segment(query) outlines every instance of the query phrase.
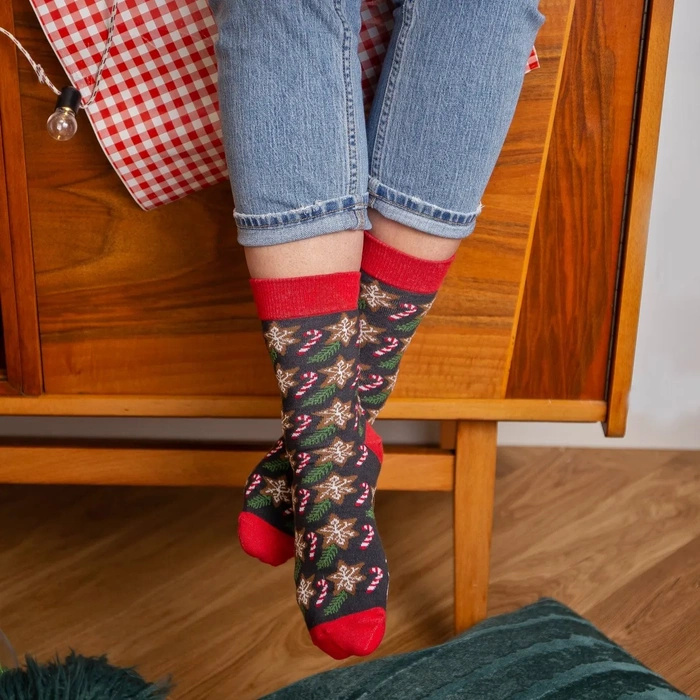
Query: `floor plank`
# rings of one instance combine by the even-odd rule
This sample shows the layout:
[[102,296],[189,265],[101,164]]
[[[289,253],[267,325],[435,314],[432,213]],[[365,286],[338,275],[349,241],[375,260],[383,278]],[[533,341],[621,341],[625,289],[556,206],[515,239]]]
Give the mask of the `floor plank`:
[[[336,665],[310,644],[294,601],[291,567],[268,568],[243,556],[235,540],[235,518],[241,492],[224,489],[130,488],[119,487],[1,486],[0,491],[0,625],[20,653],[31,652],[43,658],[73,647],[85,653],[109,653],[114,663],[138,666],[149,679],[172,673],[178,686],[172,697],[190,700],[252,699],[296,679]],[[700,695],[700,453],[660,451],[507,448],[499,450],[489,614],[507,611],[545,595],[554,596],[584,614],[636,656],[690,694]],[[387,635],[378,655],[405,651],[445,641],[452,631],[452,566],[451,493],[378,493],[377,514],[393,571]]]

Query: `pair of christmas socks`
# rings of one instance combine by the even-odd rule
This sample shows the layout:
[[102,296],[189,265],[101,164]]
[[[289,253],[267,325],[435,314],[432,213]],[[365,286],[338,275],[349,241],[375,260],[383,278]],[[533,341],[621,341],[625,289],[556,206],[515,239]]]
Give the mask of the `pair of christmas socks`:
[[296,596],[315,644],[334,658],[370,654],[383,638],[389,575],[374,516],[374,494],[383,456],[381,441],[371,425],[394,388],[401,359],[422,318],[427,313],[452,260],[433,262],[409,256],[365,233],[361,274],[352,272],[290,279],[250,280],[282,399],[282,438],[251,474],[246,485],[243,511],[239,518],[239,538],[245,552],[269,564],[278,565],[295,555]]

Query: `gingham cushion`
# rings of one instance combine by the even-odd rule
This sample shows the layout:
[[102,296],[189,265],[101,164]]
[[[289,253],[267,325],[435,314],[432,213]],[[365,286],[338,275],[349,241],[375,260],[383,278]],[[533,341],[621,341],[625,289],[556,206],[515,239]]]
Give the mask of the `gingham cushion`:
[[[217,73],[214,50],[216,26],[206,0],[122,0],[117,14],[113,44],[96,100],[86,111],[103,150],[135,201],[146,210],[174,201],[188,194],[219,182],[227,177],[217,98]],[[111,3],[105,0],[30,0],[45,34],[71,81],[86,96],[90,93],[103,49]],[[363,92],[366,106],[371,103],[393,24],[392,0],[377,0],[364,3],[359,51],[363,72]],[[539,67],[537,56],[533,49],[526,71]]]

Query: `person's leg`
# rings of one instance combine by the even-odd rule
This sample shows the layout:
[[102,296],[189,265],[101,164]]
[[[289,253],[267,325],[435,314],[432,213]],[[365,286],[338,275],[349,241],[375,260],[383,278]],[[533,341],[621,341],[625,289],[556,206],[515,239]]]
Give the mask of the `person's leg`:
[[[388,576],[373,586],[372,571],[387,565],[373,518],[372,501],[381,462],[381,443],[359,409],[357,396],[359,268],[366,217],[367,157],[357,47],[360,24],[360,0],[312,0],[266,3],[255,0],[210,0],[220,33],[216,45],[219,68],[219,90],[227,159],[235,202],[234,216],[248,262],[255,301],[282,398],[283,440],[248,481],[244,510],[239,519],[239,538],[247,552],[278,564],[290,542],[296,551],[297,598],[315,644],[336,658],[372,652],[383,638]],[[363,530],[374,535],[363,547],[347,547]],[[293,510],[294,522],[280,525],[277,515]],[[363,488],[369,493],[358,503]],[[283,452],[294,472],[286,466]]]
[[[215,45],[218,66],[220,109],[227,160],[235,205],[234,216],[240,242],[244,245],[251,277],[259,279],[299,277],[359,270],[363,230],[367,225],[367,151],[359,67],[356,51],[360,0],[310,0],[303,3],[262,3],[251,0],[209,0],[219,32]],[[261,493],[266,478],[281,477],[291,480],[290,465],[286,450],[278,444],[251,474],[246,485],[239,537],[246,552],[271,564],[279,564],[293,556],[293,527],[290,503],[276,503]]]
[[[360,0],[312,0],[266,3],[249,0],[209,0],[219,33],[215,43],[219,79],[218,88],[225,149],[235,206],[234,215],[240,244],[254,249],[309,239],[322,235],[366,228],[367,181],[366,138],[357,48]],[[288,276],[283,257],[281,276]],[[307,249],[315,256],[316,244]],[[319,239],[318,245],[330,245]]]
[[373,381],[368,382],[361,397],[373,421],[394,387],[402,355],[420,323],[429,310],[461,240],[473,231],[480,208],[480,201],[503,144],[520,93],[527,59],[543,19],[536,0],[397,0],[394,14],[396,22],[368,122],[370,217],[373,233],[366,235],[362,266],[361,322],[368,338],[362,358],[372,355]]
[[[384,634],[388,571],[373,512],[373,500],[382,457],[381,445],[358,404],[358,319],[359,271],[311,277],[252,281],[253,295],[263,324],[265,341],[275,366],[282,402],[284,442],[294,468],[290,489],[282,478],[266,478],[260,493],[281,503],[292,500],[294,512],[297,600],[315,644],[336,659],[371,653],[378,645]],[[303,338],[311,336],[319,339],[312,352],[304,352]],[[382,574],[377,586],[372,583],[380,569]]]
[[404,253],[430,260],[448,259],[456,251],[459,241],[473,231],[480,208],[480,200],[499,155],[519,97],[527,59],[543,19],[536,0],[396,0],[394,29],[368,122],[368,142],[370,166],[370,215],[373,236]]
[[[405,0],[397,3],[395,26],[368,126],[372,168],[370,217],[373,235],[366,235],[362,266],[361,335],[361,402],[369,411],[372,422],[393,390],[401,357],[434,298],[461,239],[473,231],[480,205],[480,199],[494,166],[517,102],[528,56],[541,20],[536,0],[476,0],[454,3],[444,0]],[[276,512],[279,528],[289,528],[290,514],[281,509]],[[290,546],[276,562],[293,556]],[[426,263],[435,261],[443,263],[434,267]],[[381,302],[375,300],[379,289]]]

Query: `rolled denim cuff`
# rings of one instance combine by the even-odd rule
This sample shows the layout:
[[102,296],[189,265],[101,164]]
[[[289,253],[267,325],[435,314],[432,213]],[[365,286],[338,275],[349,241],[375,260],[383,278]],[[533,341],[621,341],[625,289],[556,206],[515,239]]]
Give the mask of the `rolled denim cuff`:
[[371,177],[369,181],[369,206],[389,219],[426,233],[442,237],[454,239],[462,239],[472,233],[476,225],[476,221],[481,209],[480,204],[474,212],[463,213],[444,209],[389,187],[380,182],[377,178]]
[[361,230],[372,228],[367,216],[367,209],[369,194],[359,195],[348,195],[287,211],[264,214],[246,214],[234,211],[234,219],[237,229],[239,243],[244,246],[267,246],[281,244],[345,230]]

